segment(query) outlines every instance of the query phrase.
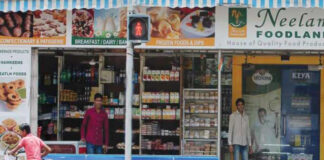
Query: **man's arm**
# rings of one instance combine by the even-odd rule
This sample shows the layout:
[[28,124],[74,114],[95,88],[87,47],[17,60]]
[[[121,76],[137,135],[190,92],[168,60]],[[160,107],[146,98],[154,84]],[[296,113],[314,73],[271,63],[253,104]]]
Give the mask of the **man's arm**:
[[234,119],[233,115],[234,114],[230,115],[229,119],[229,123],[228,138],[228,144],[231,145],[232,145],[232,139],[233,133],[234,123]]
[[9,155],[14,155],[18,150],[22,148],[22,145],[17,145],[14,149],[8,152]]
[[251,131],[249,125],[249,120],[247,123],[247,131],[248,133],[247,134],[248,138],[247,136],[248,140],[249,150],[249,154],[252,154],[253,153],[252,148],[251,134]]
[[41,157],[45,157],[47,155],[51,152],[52,152],[51,148],[47,145],[43,143],[43,147],[42,148],[46,149],[41,153]]
[[232,141],[233,133],[234,123],[234,119],[233,114],[231,114],[229,119],[229,123],[228,138],[229,150],[232,154],[233,150]]
[[82,122],[81,129],[81,141],[84,141],[85,143],[85,139],[86,129],[88,124],[89,114],[87,110],[84,117],[84,118]]

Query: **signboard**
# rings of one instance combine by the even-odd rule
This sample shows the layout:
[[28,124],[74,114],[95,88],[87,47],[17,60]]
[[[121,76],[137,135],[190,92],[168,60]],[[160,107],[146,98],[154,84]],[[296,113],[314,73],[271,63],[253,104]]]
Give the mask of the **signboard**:
[[30,97],[30,89],[31,67],[31,47],[2,47],[0,50],[0,110],[0,154],[3,154],[3,152],[7,147],[12,148],[17,144],[21,137],[18,135],[19,129],[19,125],[23,123],[30,123],[30,105],[29,101]]
[[154,46],[158,47],[165,46],[174,47],[193,46],[198,47],[215,46],[215,8],[196,8],[192,9],[188,8],[177,8],[155,7],[150,7],[146,9],[146,14],[150,16],[151,20],[151,40],[145,46]]
[[217,38],[216,48],[231,49],[274,49],[278,50],[283,49],[306,49],[311,50],[324,48],[324,33],[323,29],[324,25],[324,11],[316,8],[309,9],[301,8],[291,8],[269,9],[245,8],[239,8],[217,7],[216,12],[216,40]]
[[66,10],[47,10],[45,11],[11,12],[5,13],[0,11],[0,44],[9,45],[66,45],[66,21],[67,14]]
[[98,46],[126,45],[127,29],[127,8],[115,8],[106,10],[82,9],[80,10],[74,9],[72,12],[72,45],[91,45]]
[[[277,9],[257,8],[214,7],[212,8],[179,8],[157,7],[147,7],[135,6],[135,13],[150,16],[151,27],[149,31],[151,35],[149,42],[137,47],[140,48],[188,48],[198,49],[202,48],[219,49],[254,49],[261,50],[265,49],[276,50],[323,50],[324,48],[324,10],[316,8],[281,8]],[[127,8],[117,8],[97,10],[93,9],[75,9],[71,11],[61,10],[52,10],[20,12],[0,12],[0,45],[23,45],[37,47],[45,46],[48,47],[75,47],[106,48],[125,48],[127,40]]]

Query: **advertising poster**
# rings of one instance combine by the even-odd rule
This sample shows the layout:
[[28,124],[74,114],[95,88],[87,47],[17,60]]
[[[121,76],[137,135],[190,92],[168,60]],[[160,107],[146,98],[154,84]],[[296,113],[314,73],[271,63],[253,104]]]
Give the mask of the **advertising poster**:
[[215,8],[196,8],[192,9],[186,8],[148,7],[146,12],[151,18],[151,40],[145,45],[150,46],[215,46]]
[[2,47],[0,50],[0,110],[0,156],[4,151],[7,148],[11,149],[16,146],[21,138],[18,133],[19,133],[19,125],[23,123],[30,123],[30,105],[29,101],[31,68],[31,48],[25,47],[14,48],[6,47]]
[[243,97],[246,102],[245,109],[249,117],[250,126],[252,139],[253,155],[252,154],[253,160],[274,159],[279,157],[270,156],[266,153],[280,152],[280,125],[281,103],[281,75],[280,68],[273,66],[251,66],[244,66],[243,71]]
[[66,45],[66,10],[44,10],[46,11],[10,12],[5,13],[0,11],[0,44],[15,45]]
[[127,8],[115,8],[106,10],[82,9],[80,10],[74,9],[72,12],[72,45],[126,45],[127,35]]
[[324,46],[324,34],[323,30],[324,22],[324,11],[317,8],[308,9],[310,8],[279,8],[275,9],[259,8],[217,7],[216,12],[217,21],[216,24],[216,39],[222,40],[216,42],[216,47],[226,49],[305,49],[322,49]]

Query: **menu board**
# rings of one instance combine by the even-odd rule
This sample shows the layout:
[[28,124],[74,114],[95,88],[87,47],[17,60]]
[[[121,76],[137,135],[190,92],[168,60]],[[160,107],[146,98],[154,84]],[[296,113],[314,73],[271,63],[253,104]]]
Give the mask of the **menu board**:
[[211,8],[193,8],[195,9],[185,8],[149,7],[145,13],[151,17],[151,40],[145,45],[150,46],[215,46],[215,7]]
[[105,10],[83,9],[79,10],[74,9],[72,13],[72,45],[126,45],[127,23],[127,8],[115,8],[111,9]]
[[30,105],[29,101],[31,69],[31,47],[21,47],[17,48],[9,47],[2,47],[0,50],[0,110],[0,155],[3,154],[4,150],[8,148],[11,149],[15,147],[18,143],[21,138],[18,133],[19,133],[19,125],[23,123],[30,123]]
[[66,45],[66,10],[46,10],[44,11],[38,11],[30,12],[32,11],[24,12],[0,12],[0,44],[17,45]]

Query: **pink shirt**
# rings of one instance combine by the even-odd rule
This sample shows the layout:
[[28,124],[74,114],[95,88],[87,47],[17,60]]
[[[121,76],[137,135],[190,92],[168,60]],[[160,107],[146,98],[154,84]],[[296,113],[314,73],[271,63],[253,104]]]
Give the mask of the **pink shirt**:
[[43,141],[39,138],[31,134],[28,134],[26,137],[22,138],[19,144],[20,147],[24,147],[26,153],[27,159],[28,160],[42,160],[41,154],[41,150],[45,145]]
[[87,110],[84,117],[82,124],[81,131],[81,138],[85,138],[87,142],[92,144],[95,145],[102,145],[104,144],[108,146],[109,140],[108,142],[109,134],[109,129],[108,117],[105,111],[104,110],[100,110],[99,114],[94,107],[92,108]]

